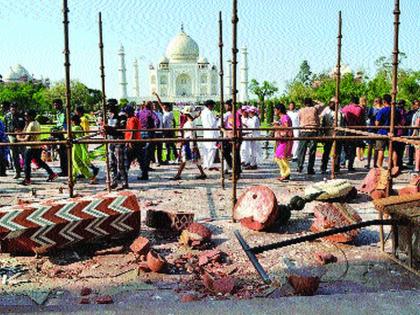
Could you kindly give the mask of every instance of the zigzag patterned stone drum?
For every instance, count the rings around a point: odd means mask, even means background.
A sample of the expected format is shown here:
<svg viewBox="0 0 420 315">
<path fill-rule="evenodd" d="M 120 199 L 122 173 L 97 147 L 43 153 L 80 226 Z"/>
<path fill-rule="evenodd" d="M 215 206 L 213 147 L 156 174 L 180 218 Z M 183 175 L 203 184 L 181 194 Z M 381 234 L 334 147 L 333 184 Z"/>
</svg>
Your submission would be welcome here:
<svg viewBox="0 0 420 315">
<path fill-rule="evenodd" d="M 112 193 L 100 193 L 96 195 L 64 200 L 48 200 L 38 203 L 0 208 L 0 233 L 1 251 L 16 254 L 45 253 L 50 251 L 75 245 L 81 242 L 87 242 L 103 238 L 133 236 L 137 235 L 140 230 L 140 208 L 136 196 L 130 192 L 116 192 Z"/>
</svg>

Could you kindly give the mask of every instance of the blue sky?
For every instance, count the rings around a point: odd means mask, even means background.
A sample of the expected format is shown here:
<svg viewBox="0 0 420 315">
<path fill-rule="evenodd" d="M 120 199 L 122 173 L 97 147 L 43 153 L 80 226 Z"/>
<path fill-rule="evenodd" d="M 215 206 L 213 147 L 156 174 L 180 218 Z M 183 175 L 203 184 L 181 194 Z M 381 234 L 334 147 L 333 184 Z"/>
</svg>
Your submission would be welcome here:
<svg viewBox="0 0 420 315">
<path fill-rule="evenodd" d="M 294 77 L 302 60 L 307 59 L 315 72 L 331 69 L 336 62 L 337 11 L 343 10 L 343 61 L 355 70 L 362 69 L 372 74 L 375 70 L 374 61 L 380 56 L 391 54 L 393 45 L 393 0 L 239 0 L 239 46 L 248 45 L 249 54 L 250 78 L 276 81 L 282 92 L 286 82 Z M 107 93 L 109 97 L 118 96 L 118 60 L 117 51 L 121 42 L 126 48 L 129 86 L 129 94 L 132 94 L 132 63 L 135 57 L 140 59 L 141 95 L 148 95 L 148 65 L 152 62 L 156 63 L 164 53 L 168 42 L 179 32 L 181 23 L 185 24 L 185 31 L 200 45 L 200 53 L 214 63 L 218 62 L 218 35 L 217 22 L 219 10 L 223 11 L 225 26 L 225 58 L 231 58 L 231 0 L 69 0 L 70 14 L 70 24 L 71 76 L 94 88 L 100 88 L 97 17 L 98 11 L 102 11 L 104 23 L 104 33 Z M 11 65 L 20 63 L 36 76 L 49 77 L 53 82 L 64 78 L 61 0 L 0 0 L 0 73 L 5 75 Z M 402 65 L 409 68 L 419 68 L 420 54 L 420 0 L 401 0 L 401 23 L 400 50 L 406 53 L 408 57 Z"/>
</svg>

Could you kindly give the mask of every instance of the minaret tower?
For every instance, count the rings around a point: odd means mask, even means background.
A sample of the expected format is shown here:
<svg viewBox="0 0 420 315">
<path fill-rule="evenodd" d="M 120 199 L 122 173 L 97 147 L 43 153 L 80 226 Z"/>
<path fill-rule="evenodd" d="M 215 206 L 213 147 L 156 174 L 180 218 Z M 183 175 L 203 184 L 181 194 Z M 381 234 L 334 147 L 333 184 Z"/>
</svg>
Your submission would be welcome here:
<svg viewBox="0 0 420 315">
<path fill-rule="evenodd" d="M 133 93 L 136 98 L 138 98 L 140 97 L 139 80 L 139 68 L 138 61 L 139 60 L 135 59 L 133 64 L 134 70 L 134 78 Z"/>
<path fill-rule="evenodd" d="M 226 91 L 227 99 L 231 99 L 232 97 L 232 62 L 231 60 L 227 60 L 227 73 L 225 81 L 226 83 Z"/>
<path fill-rule="evenodd" d="M 120 99 L 127 99 L 128 96 L 127 91 L 127 83 L 126 74 L 125 55 L 124 48 L 122 44 L 118 52 L 120 59 L 119 75 L 120 95 Z"/>
<path fill-rule="evenodd" d="M 248 56 L 247 47 L 243 47 L 242 50 L 242 62 L 240 72 L 241 81 L 240 84 L 240 102 L 244 103 L 249 101 L 248 86 L 249 86 L 248 71 Z"/>
</svg>

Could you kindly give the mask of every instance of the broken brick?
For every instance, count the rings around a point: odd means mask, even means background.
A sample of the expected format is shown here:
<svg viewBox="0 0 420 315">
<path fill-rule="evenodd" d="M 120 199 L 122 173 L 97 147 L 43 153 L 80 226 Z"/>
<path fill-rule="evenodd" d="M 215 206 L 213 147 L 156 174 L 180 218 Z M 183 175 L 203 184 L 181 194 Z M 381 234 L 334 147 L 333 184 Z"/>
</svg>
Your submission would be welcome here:
<svg viewBox="0 0 420 315">
<path fill-rule="evenodd" d="M 313 232 L 321 232 L 330 229 L 349 225 L 361 222 L 362 220 L 358 214 L 353 208 L 348 205 L 339 203 L 321 203 L 314 208 L 314 212 L 315 218 L 312 225 L 309 229 Z M 357 236 L 359 234 L 359 230 L 352 230 L 348 232 L 338 233 L 324 238 L 330 241 L 340 243 L 345 243 L 353 241 Z"/>
<path fill-rule="evenodd" d="M 115 246 L 117 247 L 108 248 L 95 251 L 95 254 L 93 255 L 110 255 L 121 254 L 124 250 L 124 246 Z"/>
<path fill-rule="evenodd" d="M 82 299 L 81 297 L 79 304 L 90 304 L 90 299 L 85 297 L 83 297 Z"/>
<path fill-rule="evenodd" d="M 384 190 L 375 190 L 371 192 L 370 195 L 373 200 L 376 200 L 381 199 L 386 197 L 386 194 Z"/>
<path fill-rule="evenodd" d="M 96 299 L 96 303 L 99 304 L 113 304 L 114 302 L 112 297 L 108 295 L 106 295 L 104 296 L 99 297 Z"/>
<path fill-rule="evenodd" d="M 140 263 L 138 269 L 140 273 L 140 271 L 145 272 L 149 272 L 151 271 L 147 263 Z"/>
<path fill-rule="evenodd" d="M 156 252 L 154 250 L 150 250 L 147 256 L 147 264 L 151 271 L 156 272 L 161 272 L 166 265 L 167 263 L 165 259 Z"/>
<path fill-rule="evenodd" d="M 318 290 L 320 282 L 320 278 L 318 277 L 310 277 L 294 275 L 290 275 L 288 278 L 288 281 L 293 288 L 295 294 L 305 296 L 310 296 L 314 295 L 317 290 Z"/>
<path fill-rule="evenodd" d="M 147 238 L 143 237 L 137 237 L 130 246 L 130 250 L 138 256 L 145 255 L 149 252 L 150 248 L 150 242 Z"/>
<path fill-rule="evenodd" d="M 196 295 L 192 294 L 185 294 L 181 296 L 180 301 L 184 303 L 192 302 L 200 300 L 198 299 L 200 298 Z"/>
<path fill-rule="evenodd" d="M 201 267 L 211 262 L 211 263 L 218 262 L 220 261 L 222 253 L 220 250 L 211 250 L 203 253 L 199 256 L 198 265 Z"/>
<path fill-rule="evenodd" d="M 324 265 L 331 263 L 333 263 L 337 262 L 337 257 L 334 256 L 334 255 L 327 253 L 319 252 L 314 254 L 315 259 L 321 264 Z"/>
<path fill-rule="evenodd" d="M 198 223 L 193 223 L 185 229 L 181 234 L 179 240 L 180 244 L 187 246 L 193 247 L 194 248 L 199 247 L 210 240 L 212 236 L 212 233 L 210 229 L 203 225 Z"/>
<path fill-rule="evenodd" d="M 92 293 L 92 289 L 87 287 L 85 287 L 81 289 L 80 296 L 87 296 L 91 294 Z"/>
<path fill-rule="evenodd" d="M 214 275 L 211 275 L 207 272 L 205 272 L 202 277 L 202 282 L 203 284 L 207 289 L 215 294 L 230 294 L 233 290 L 235 286 L 235 280 L 233 277 L 227 276 L 220 278 L 216 279 Z"/>
<path fill-rule="evenodd" d="M 250 229 L 260 231 L 268 228 L 273 225 L 278 217 L 278 206 L 277 199 L 273 191 L 269 188 L 265 186 L 255 186 L 246 190 L 239 198 L 234 208 L 233 213 L 234 220 L 241 222 L 241 224 Z"/>
</svg>

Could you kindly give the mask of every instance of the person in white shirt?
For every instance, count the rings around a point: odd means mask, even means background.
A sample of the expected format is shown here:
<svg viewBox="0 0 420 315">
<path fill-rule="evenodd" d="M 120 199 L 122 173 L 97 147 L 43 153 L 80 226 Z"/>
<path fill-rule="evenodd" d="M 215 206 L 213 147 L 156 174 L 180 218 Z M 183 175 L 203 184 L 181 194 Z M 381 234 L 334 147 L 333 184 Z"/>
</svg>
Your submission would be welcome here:
<svg viewBox="0 0 420 315">
<path fill-rule="evenodd" d="M 158 103 L 162 111 L 162 117 L 161 121 L 162 128 L 167 129 L 171 129 L 175 127 L 174 121 L 174 117 L 173 113 L 170 109 L 170 106 L 167 104 L 163 104 L 158 94 L 157 93 L 153 93 L 157 98 Z M 175 144 L 173 142 L 169 142 L 165 143 L 166 151 L 166 159 L 160 163 L 165 165 L 170 163 L 171 159 L 171 152 L 176 160 L 178 156 L 177 157 L 177 152 Z M 173 130 L 168 130 L 163 132 L 163 138 L 174 138 L 175 134 Z"/>
<path fill-rule="evenodd" d="M 203 165 L 204 169 L 212 170 L 216 171 L 219 170 L 215 167 L 214 162 L 217 151 L 217 142 L 203 142 L 202 145 Z M 201 120 L 203 128 L 217 128 L 218 124 L 218 120 L 213 111 L 215 105 L 215 101 L 209 100 L 204 103 L 204 108 L 201 113 Z M 203 138 L 208 138 L 212 139 L 214 138 L 218 138 L 218 130 L 204 130 L 203 133 Z"/>
<path fill-rule="evenodd" d="M 197 139 L 197 135 L 195 131 L 184 129 L 193 129 L 196 127 L 194 121 L 197 117 L 192 107 L 190 106 L 185 106 L 182 113 L 186 116 L 187 120 L 181 129 L 183 129 L 181 133 L 182 137 L 181 158 L 181 163 L 178 169 L 177 175 L 171 179 L 174 180 L 181 180 L 181 175 L 187 164 L 191 164 L 196 165 L 200 173 L 201 174 L 195 177 L 197 179 L 205 180 L 207 177 L 202 167 L 200 151 L 199 150 L 196 139 Z"/>
<path fill-rule="evenodd" d="M 299 127 L 300 123 L 299 122 L 299 114 L 298 116 L 299 111 L 296 108 L 296 106 L 294 102 L 290 102 L 289 105 L 289 109 L 287 112 L 287 114 L 290 118 L 292 122 L 292 127 Z M 297 151 L 299 143 L 299 141 L 293 141 L 292 153 L 293 159 L 293 160 L 297 160 Z M 293 132 L 293 136 L 298 138 L 299 134 L 299 129 L 294 129 Z"/>
<path fill-rule="evenodd" d="M 244 105 L 241 109 L 241 119 L 243 131 L 242 129 L 242 135 L 244 139 L 241 145 L 241 150 L 240 154 L 241 158 L 241 166 L 242 164 L 245 168 L 246 167 L 250 166 L 250 141 L 245 138 L 249 138 L 253 135 L 251 131 L 244 130 L 248 128 L 248 122 L 249 118 L 248 113 L 249 107 Z"/>
<path fill-rule="evenodd" d="M 250 141 L 249 144 L 249 166 L 245 169 L 252 170 L 258 169 L 257 168 L 257 161 L 258 157 L 260 154 L 260 146 L 258 141 Z M 260 120 L 258 116 L 258 111 L 256 107 L 253 106 L 249 108 L 248 113 L 249 117 L 247 123 L 248 121 L 248 128 L 252 129 L 255 128 L 260 128 Z M 260 131 L 258 130 L 254 130 L 249 134 L 251 134 L 251 138 L 260 136 Z"/>
</svg>

